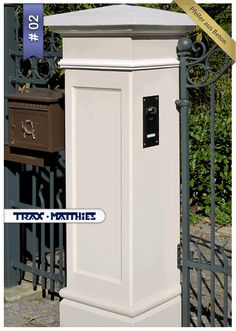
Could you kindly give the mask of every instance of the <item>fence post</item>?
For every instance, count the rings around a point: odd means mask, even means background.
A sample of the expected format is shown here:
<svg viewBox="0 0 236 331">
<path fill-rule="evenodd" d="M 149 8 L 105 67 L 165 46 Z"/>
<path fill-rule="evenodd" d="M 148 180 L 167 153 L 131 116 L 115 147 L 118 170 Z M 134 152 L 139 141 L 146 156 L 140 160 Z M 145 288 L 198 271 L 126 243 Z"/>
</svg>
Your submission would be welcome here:
<svg viewBox="0 0 236 331">
<path fill-rule="evenodd" d="M 188 262 L 190 255 L 190 231 L 189 208 L 189 93 L 187 88 L 186 73 L 187 75 L 186 60 L 186 56 L 191 54 L 192 41 L 188 38 L 183 38 L 178 41 L 177 52 L 180 62 L 180 99 L 175 102 L 180 112 L 181 134 L 181 177 L 182 181 L 181 183 L 182 203 L 181 205 L 182 209 L 182 236 L 183 260 Z M 182 270 L 182 318 L 182 326 L 186 327 L 190 325 L 190 269 L 183 263 Z"/>
<path fill-rule="evenodd" d="M 15 13 L 16 5 L 12 4 L 4 4 L 4 11 L 4 66 L 5 70 L 4 77 L 4 94 L 7 95 L 8 93 L 15 92 L 15 86 L 10 82 L 10 77 L 15 77 L 15 63 L 14 58 L 9 55 L 10 49 L 12 52 L 15 48 L 15 32 L 16 24 Z M 20 224 L 4 224 L 4 286 L 8 287 L 16 285 L 20 279 L 20 272 L 11 266 L 11 260 L 20 261 Z M 5 189 L 4 200 L 4 208 L 11 208 L 11 200 L 14 201 L 16 196 L 19 192 L 19 180 L 17 171 L 18 167 L 11 164 L 11 170 L 9 164 L 5 166 L 4 173 L 4 185 Z M 6 144 L 8 141 L 8 124 L 7 111 L 8 107 L 6 98 L 4 98 L 4 140 Z"/>
<path fill-rule="evenodd" d="M 4 287 L 10 287 L 16 285 L 20 280 L 20 271 L 17 269 L 12 267 L 12 261 L 20 262 L 20 254 L 21 250 L 20 239 L 20 224 L 4 224 Z M 12 208 L 12 204 L 11 201 L 18 201 L 19 191 L 19 164 L 12 164 L 10 169 L 6 165 L 4 170 L 5 174 L 4 183 L 5 188 L 4 197 L 4 208 Z"/>
<path fill-rule="evenodd" d="M 63 298 L 60 309 L 61 326 L 181 326 L 181 298 L 180 277 L 176 261 L 176 250 L 179 239 L 180 228 L 179 201 L 179 115 L 174 104 L 179 92 L 178 61 L 176 57 L 176 48 L 179 37 L 194 27 L 194 23 L 186 15 L 138 7 L 138 6 L 117 5 L 54 16 L 45 18 L 45 24 L 63 35 L 63 58 L 59 63 L 65 68 L 66 118 L 66 164 L 67 208 L 101 208 L 106 214 L 106 220 L 100 224 L 67 224 L 67 287 L 61 290 L 60 294 Z"/>
</svg>

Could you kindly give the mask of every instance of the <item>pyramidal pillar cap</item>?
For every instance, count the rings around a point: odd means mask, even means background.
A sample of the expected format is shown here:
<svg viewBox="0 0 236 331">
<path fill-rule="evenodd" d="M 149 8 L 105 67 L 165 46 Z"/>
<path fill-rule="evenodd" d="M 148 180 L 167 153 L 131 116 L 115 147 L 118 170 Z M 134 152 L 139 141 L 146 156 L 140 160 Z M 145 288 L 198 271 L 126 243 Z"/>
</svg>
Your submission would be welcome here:
<svg viewBox="0 0 236 331">
<path fill-rule="evenodd" d="M 134 37 L 151 36 L 155 38 L 162 38 L 177 39 L 181 37 L 187 32 L 191 31 L 196 25 L 192 19 L 185 14 L 156 9 L 147 8 L 135 5 L 110 5 L 103 7 L 48 16 L 44 17 L 44 25 L 49 26 L 54 32 L 59 33 L 63 36 L 94 37 L 110 36 L 113 37 Z"/>
</svg>

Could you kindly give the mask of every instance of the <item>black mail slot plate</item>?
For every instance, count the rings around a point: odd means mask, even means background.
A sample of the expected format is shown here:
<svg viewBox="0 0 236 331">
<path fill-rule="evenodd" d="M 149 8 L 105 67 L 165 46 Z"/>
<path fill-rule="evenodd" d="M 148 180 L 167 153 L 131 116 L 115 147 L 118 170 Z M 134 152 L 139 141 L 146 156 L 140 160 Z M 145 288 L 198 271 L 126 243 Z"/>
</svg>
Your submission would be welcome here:
<svg viewBox="0 0 236 331">
<path fill-rule="evenodd" d="M 153 96 L 149 96 L 143 97 L 143 148 L 151 147 L 152 146 L 159 145 L 159 95 L 155 95 Z"/>
</svg>

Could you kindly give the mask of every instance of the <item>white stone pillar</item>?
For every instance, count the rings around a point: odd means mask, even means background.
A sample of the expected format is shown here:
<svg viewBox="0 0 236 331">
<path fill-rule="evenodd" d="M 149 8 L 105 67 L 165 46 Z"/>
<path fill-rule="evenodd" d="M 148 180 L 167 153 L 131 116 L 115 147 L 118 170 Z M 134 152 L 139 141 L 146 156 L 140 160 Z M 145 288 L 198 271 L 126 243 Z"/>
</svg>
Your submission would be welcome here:
<svg viewBox="0 0 236 331">
<path fill-rule="evenodd" d="M 61 67 L 65 68 L 66 122 L 66 190 L 67 208 L 100 208 L 106 212 L 106 220 L 100 224 L 67 224 L 67 287 L 61 290 L 60 294 L 63 298 L 60 307 L 61 326 L 181 326 L 181 303 L 180 275 L 177 266 L 177 246 L 179 242 L 180 206 L 179 195 L 179 115 L 175 105 L 179 90 L 178 63 L 176 56 L 176 48 L 178 39 L 193 28 L 194 23 L 187 15 L 127 5 L 115 5 L 106 7 L 45 17 L 45 24 L 51 26 L 52 30 L 63 35 L 63 58 L 60 62 Z M 143 112 L 145 97 L 154 96 L 160 99 L 154 104 L 159 106 L 159 142 L 151 147 L 144 148 L 143 133 Z"/>
</svg>

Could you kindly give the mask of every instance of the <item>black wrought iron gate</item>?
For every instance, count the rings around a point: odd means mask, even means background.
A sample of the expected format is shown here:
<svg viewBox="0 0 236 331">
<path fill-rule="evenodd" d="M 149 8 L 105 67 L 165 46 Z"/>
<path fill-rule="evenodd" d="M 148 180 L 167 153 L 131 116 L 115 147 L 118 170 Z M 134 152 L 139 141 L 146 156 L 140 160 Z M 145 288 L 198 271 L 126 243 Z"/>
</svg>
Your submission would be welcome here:
<svg viewBox="0 0 236 331">
<path fill-rule="evenodd" d="M 179 247 L 179 266 L 182 271 L 182 326 L 231 326 L 229 282 L 231 274 L 231 267 L 230 258 L 227 249 L 216 244 L 215 208 L 216 204 L 215 179 L 217 175 L 215 171 L 215 134 L 214 130 L 215 120 L 215 83 L 231 67 L 231 62 L 228 56 L 221 51 L 216 44 L 208 50 L 203 42 L 197 42 L 193 43 L 190 39 L 185 37 L 179 40 L 177 52 L 180 63 L 180 99 L 175 102 L 180 112 L 181 126 L 181 176 L 182 198 L 182 241 Z M 209 161 L 210 173 L 209 179 L 210 191 L 210 211 L 209 240 L 208 245 L 209 253 L 206 257 L 201 248 L 201 238 L 196 241 L 191 238 L 190 227 L 190 176 L 189 161 L 190 157 L 189 153 L 190 149 L 189 144 L 189 124 L 191 104 L 190 92 L 194 90 L 209 87 L 209 115 L 210 157 Z M 219 69 L 214 67 L 214 56 L 222 56 L 222 62 Z M 221 299 L 217 298 L 216 282 L 220 282 L 222 289 Z M 208 302 L 207 306 L 203 304 L 203 288 L 207 289 L 208 293 Z M 196 302 L 195 308 L 191 302 L 191 294 L 194 293 Z M 201 70 L 202 77 L 196 80 L 194 79 Z M 192 320 L 192 312 L 195 311 L 195 321 Z M 195 272 L 195 281 L 192 280 L 192 272 Z"/>
<path fill-rule="evenodd" d="M 43 297 L 48 289 L 51 293 L 51 299 L 57 291 L 66 284 L 65 272 L 65 252 L 66 232 L 65 224 L 4 224 L 4 286 L 8 287 L 16 285 L 23 279 L 31 281 L 34 289 L 39 285 L 42 289 Z M 12 160 L 5 156 L 4 171 L 4 202 L 5 208 L 65 208 L 65 162 L 64 151 L 50 155 L 41 155 L 41 160 L 45 160 L 45 165 L 38 166 L 37 156 L 27 164 L 18 160 Z M 5 26 L 4 33 L 4 65 L 5 69 L 4 78 L 4 91 L 5 95 L 16 92 L 28 84 L 29 87 L 55 87 L 58 83 L 57 61 L 61 58 L 62 54 L 60 47 L 60 37 L 47 31 L 44 41 L 44 58 L 40 60 L 32 57 L 23 62 L 22 11 L 22 5 L 9 4 L 4 6 L 4 22 Z M 4 118 L 5 148 L 8 149 L 8 109 L 7 98 L 5 98 L 4 111 Z"/>
</svg>

